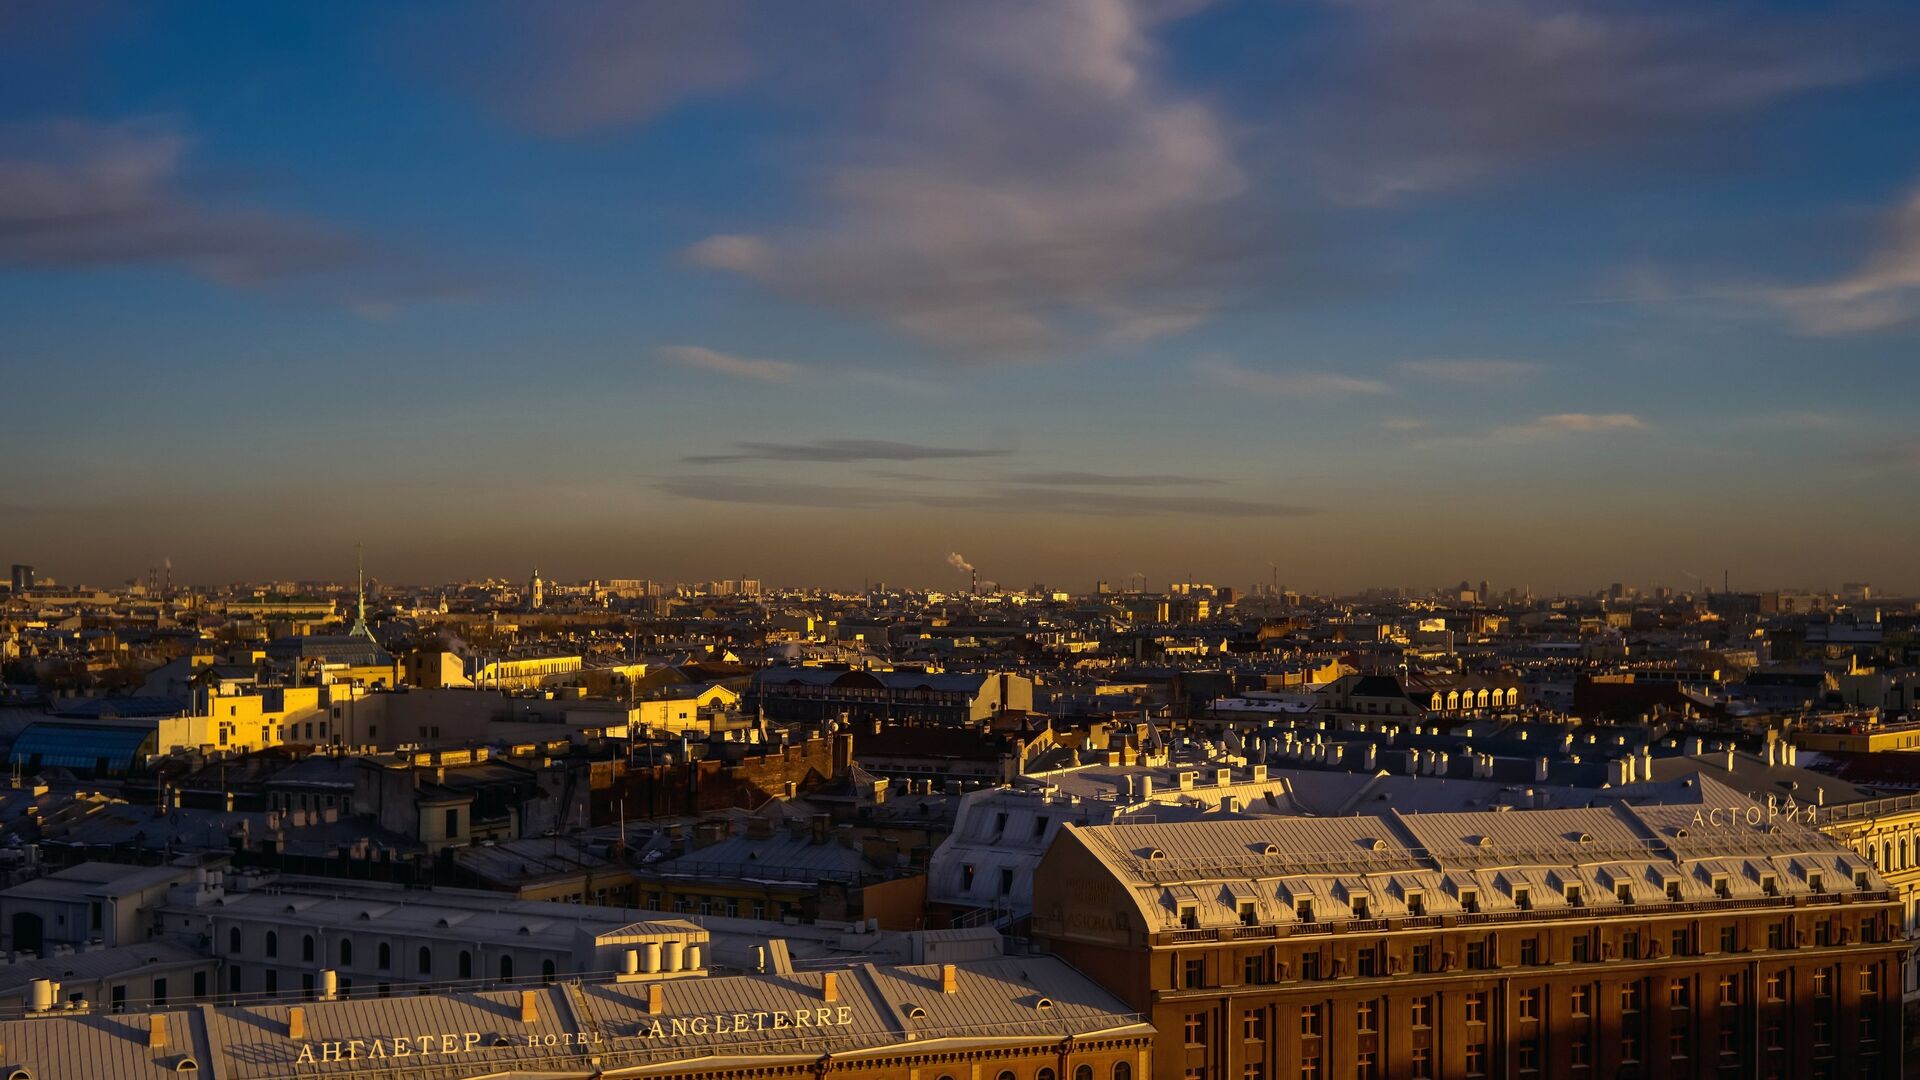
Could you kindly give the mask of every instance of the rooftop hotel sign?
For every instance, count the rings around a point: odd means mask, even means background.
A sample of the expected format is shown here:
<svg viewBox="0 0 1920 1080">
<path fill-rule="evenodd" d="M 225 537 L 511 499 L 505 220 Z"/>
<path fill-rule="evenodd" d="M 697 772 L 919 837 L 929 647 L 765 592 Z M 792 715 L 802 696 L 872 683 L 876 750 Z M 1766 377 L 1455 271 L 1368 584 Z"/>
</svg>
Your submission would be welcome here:
<svg viewBox="0 0 1920 1080">
<path fill-rule="evenodd" d="M 344 1061 L 382 1061 L 427 1064 L 426 1059 L 466 1055 L 490 1050 L 516 1048 L 584 1050 L 605 1044 L 600 1032 L 529 1033 L 522 1038 L 489 1039 L 476 1031 L 407 1035 L 380 1035 L 302 1043 L 296 1064 L 317 1064 Z M 642 1041 L 688 1037 L 739 1036 L 762 1032 L 789 1032 L 852 1027 L 854 1020 L 851 1006 L 839 1006 L 782 1010 L 762 1010 L 643 1018 L 631 1035 Z"/>
</svg>

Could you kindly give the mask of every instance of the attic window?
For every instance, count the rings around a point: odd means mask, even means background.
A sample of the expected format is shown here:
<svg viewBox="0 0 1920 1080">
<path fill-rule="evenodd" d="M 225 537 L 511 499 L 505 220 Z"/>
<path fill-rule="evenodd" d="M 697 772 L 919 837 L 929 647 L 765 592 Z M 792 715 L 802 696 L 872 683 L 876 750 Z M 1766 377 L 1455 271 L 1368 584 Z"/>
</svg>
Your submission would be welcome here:
<svg viewBox="0 0 1920 1080">
<path fill-rule="evenodd" d="M 7 1080 L 33 1080 L 33 1076 L 29 1070 L 25 1068 L 17 1068 L 8 1073 Z"/>
<path fill-rule="evenodd" d="M 1198 925 L 1196 905 L 1188 903 L 1183 903 L 1178 906 L 1177 913 L 1181 927 L 1185 929 L 1197 929 Z"/>
<path fill-rule="evenodd" d="M 1628 882 L 1621 882 L 1615 885 L 1616 899 L 1623 904 L 1630 904 L 1634 903 L 1632 884 Z"/>
<path fill-rule="evenodd" d="M 1239 920 L 1242 925 L 1251 926 L 1256 925 L 1258 921 L 1255 903 L 1249 900 L 1241 900 L 1238 905 Z"/>
<path fill-rule="evenodd" d="M 1681 885 L 1678 879 L 1672 879 L 1665 882 L 1665 890 L 1666 898 L 1670 901 L 1677 902 L 1681 900 Z"/>
<path fill-rule="evenodd" d="M 1768 896 L 1775 896 L 1779 895 L 1778 884 L 1777 878 L 1773 875 L 1764 875 L 1761 880 L 1762 893 Z"/>
<path fill-rule="evenodd" d="M 1424 916 L 1426 912 L 1423 892 L 1415 891 L 1409 891 L 1406 895 L 1406 906 L 1409 914 L 1416 917 Z"/>
<path fill-rule="evenodd" d="M 1036 1010 L 1046 1011 L 1053 1009 L 1054 1004 L 1049 998 L 1041 997 L 1036 1002 L 1034 1006 Z"/>
<path fill-rule="evenodd" d="M 494 1048 L 502 1048 L 515 1045 L 509 1036 L 503 1034 L 496 1035 L 491 1044 Z"/>
<path fill-rule="evenodd" d="M 915 1004 L 908 1003 L 904 1009 L 908 1018 L 914 1020 L 921 1020 L 926 1018 L 926 1012 L 924 1008 Z"/>
<path fill-rule="evenodd" d="M 1275 856 L 1279 854 L 1279 849 L 1277 845 L 1270 842 L 1263 845 L 1260 850 L 1262 855 L 1269 856 Z"/>
<path fill-rule="evenodd" d="M 521 936 L 531 936 L 531 930 L 529 926 L 523 925 L 518 928 L 518 934 Z"/>
<path fill-rule="evenodd" d="M 1516 886 L 1513 891 L 1513 898 L 1516 907 L 1521 910 L 1528 910 L 1532 908 L 1530 888 L 1526 886 Z"/>
<path fill-rule="evenodd" d="M 173 1070 L 177 1073 L 190 1073 L 199 1071 L 199 1066 L 196 1060 L 190 1057 L 180 1059 Z"/>
<path fill-rule="evenodd" d="M 1823 875 L 1818 872 L 1810 872 L 1807 878 L 1810 891 L 1817 894 L 1824 893 L 1824 882 Z"/>
<path fill-rule="evenodd" d="M 1581 885 L 1569 883 L 1565 888 L 1565 895 L 1566 901 L 1570 907 L 1578 908 L 1583 906 L 1583 893 Z"/>
<path fill-rule="evenodd" d="M 1479 909 L 1478 891 L 1474 889 L 1461 889 L 1460 894 L 1460 903 L 1463 910 L 1469 913 L 1477 913 Z"/>
<path fill-rule="evenodd" d="M 1355 895 L 1350 898 L 1350 905 L 1353 918 L 1358 919 L 1366 919 L 1370 917 L 1370 911 L 1369 898 L 1365 895 Z"/>
<path fill-rule="evenodd" d="M 1577 842 L 1584 846 L 1591 846 L 1593 842 L 1593 838 L 1590 834 L 1582 832 L 1577 838 Z"/>
<path fill-rule="evenodd" d="M 1166 856 L 1163 850 L 1158 848 L 1152 848 L 1148 850 L 1146 858 L 1150 861 L 1155 861 L 1164 860 Z"/>
<path fill-rule="evenodd" d="M 439 928 L 449 928 L 450 924 L 448 920 L 443 917 L 437 921 L 436 926 Z"/>
<path fill-rule="evenodd" d="M 1370 844 L 1371 850 L 1378 852 L 1387 850 L 1387 846 L 1384 840 L 1376 838 Z"/>
<path fill-rule="evenodd" d="M 1493 846 L 1493 842 L 1490 836 L 1483 835 L 1478 837 L 1475 846 L 1484 851 L 1491 850 Z"/>
<path fill-rule="evenodd" d="M 1673 833 L 1674 837 L 1678 839 L 1686 839 L 1690 836 L 1687 829 L 1683 827 L 1677 827 Z"/>
<path fill-rule="evenodd" d="M 371 917 L 369 911 L 362 911 L 358 916 L 359 921 L 370 921 Z"/>
<path fill-rule="evenodd" d="M 1869 885 L 1869 879 L 1867 871 L 1863 869 L 1854 871 L 1854 882 L 1856 889 L 1864 891 L 1868 889 Z"/>
</svg>

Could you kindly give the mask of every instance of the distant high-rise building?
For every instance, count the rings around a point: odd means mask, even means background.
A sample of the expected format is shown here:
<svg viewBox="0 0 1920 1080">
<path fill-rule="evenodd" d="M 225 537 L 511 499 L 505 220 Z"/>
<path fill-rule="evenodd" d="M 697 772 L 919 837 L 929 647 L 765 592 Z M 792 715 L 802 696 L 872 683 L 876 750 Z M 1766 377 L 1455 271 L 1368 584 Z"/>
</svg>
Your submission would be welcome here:
<svg viewBox="0 0 1920 1080">
<path fill-rule="evenodd" d="M 529 607 L 536 609 L 544 605 L 544 585 L 541 577 L 536 567 L 533 572 L 529 585 L 528 596 Z"/>
<path fill-rule="evenodd" d="M 15 594 L 24 592 L 32 588 L 35 583 L 35 571 L 33 566 L 24 564 L 13 564 L 11 568 L 11 588 Z"/>
</svg>

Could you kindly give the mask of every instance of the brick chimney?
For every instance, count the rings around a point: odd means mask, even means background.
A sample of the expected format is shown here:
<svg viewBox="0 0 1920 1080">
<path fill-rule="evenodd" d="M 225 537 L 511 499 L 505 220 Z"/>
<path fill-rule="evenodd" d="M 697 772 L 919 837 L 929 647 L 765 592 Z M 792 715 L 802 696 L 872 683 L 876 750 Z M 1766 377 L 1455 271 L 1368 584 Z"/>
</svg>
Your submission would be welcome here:
<svg viewBox="0 0 1920 1080">
<path fill-rule="evenodd" d="M 149 1016 L 149 1027 L 148 1046 L 154 1050 L 164 1050 L 169 1046 L 167 1019 L 165 1014 L 156 1013 Z"/>
<path fill-rule="evenodd" d="M 943 964 L 941 971 L 941 993 L 950 995 L 957 993 L 957 970 L 954 964 Z"/>
<path fill-rule="evenodd" d="M 521 992 L 520 999 L 520 1019 L 523 1024 L 534 1024 L 538 1019 L 536 991 L 528 989 Z"/>
<path fill-rule="evenodd" d="M 822 991 L 822 1001 L 833 1002 L 838 1000 L 837 985 L 837 972 L 828 972 L 824 975 Z"/>
<path fill-rule="evenodd" d="M 648 986 L 647 1009 L 648 1013 L 656 1016 L 664 1013 L 664 1002 L 663 987 L 656 983 Z"/>
<path fill-rule="evenodd" d="M 294 1006 L 289 1009 L 287 1024 L 287 1039 L 294 1041 L 304 1041 L 307 1037 L 307 1028 L 304 1007 Z"/>
</svg>

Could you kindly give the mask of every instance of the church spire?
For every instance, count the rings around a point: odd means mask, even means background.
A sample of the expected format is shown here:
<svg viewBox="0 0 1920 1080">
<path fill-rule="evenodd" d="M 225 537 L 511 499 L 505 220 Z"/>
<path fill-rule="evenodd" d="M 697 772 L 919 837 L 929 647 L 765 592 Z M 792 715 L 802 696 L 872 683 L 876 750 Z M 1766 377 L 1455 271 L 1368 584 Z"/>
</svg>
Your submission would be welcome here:
<svg viewBox="0 0 1920 1080">
<path fill-rule="evenodd" d="M 363 545 L 356 541 L 357 601 L 357 613 L 356 618 L 349 635 L 363 637 L 369 640 L 375 640 L 366 621 Z"/>
</svg>

